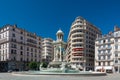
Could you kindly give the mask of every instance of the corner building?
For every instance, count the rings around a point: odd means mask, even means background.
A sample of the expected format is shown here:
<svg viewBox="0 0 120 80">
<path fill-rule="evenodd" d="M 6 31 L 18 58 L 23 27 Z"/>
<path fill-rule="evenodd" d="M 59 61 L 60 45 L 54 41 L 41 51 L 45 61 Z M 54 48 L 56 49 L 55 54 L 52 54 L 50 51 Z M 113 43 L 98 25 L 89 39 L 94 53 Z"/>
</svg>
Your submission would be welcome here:
<svg viewBox="0 0 120 80">
<path fill-rule="evenodd" d="M 29 32 L 23 29 L 19 28 L 15 25 L 6 25 L 0 29 L 0 71 L 17 70 L 28 70 L 28 63 L 32 61 L 39 62 L 41 61 L 41 54 L 40 56 L 41 50 L 41 37 L 38 36 L 34 33 Z"/>
<path fill-rule="evenodd" d="M 72 23 L 69 33 L 68 37 L 68 41 L 66 53 L 67 53 L 66 58 L 67 62 L 71 64 L 73 66 L 78 67 L 81 71 L 85 71 L 94 70 L 94 62 L 95 50 L 94 52 L 95 48 L 95 40 L 97 36 L 97 35 L 101 35 L 101 31 L 96 27 L 92 24 L 87 21 L 83 18 L 81 17 L 77 17 L 73 23 Z"/>
</svg>

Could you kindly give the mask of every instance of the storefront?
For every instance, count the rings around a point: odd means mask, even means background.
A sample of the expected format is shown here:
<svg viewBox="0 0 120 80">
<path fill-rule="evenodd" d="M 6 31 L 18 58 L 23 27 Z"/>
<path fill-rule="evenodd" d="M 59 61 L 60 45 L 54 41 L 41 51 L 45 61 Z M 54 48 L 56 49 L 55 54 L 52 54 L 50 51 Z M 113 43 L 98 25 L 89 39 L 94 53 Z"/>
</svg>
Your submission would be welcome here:
<svg viewBox="0 0 120 80">
<path fill-rule="evenodd" d="M 115 66 L 114 69 L 115 74 L 116 73 L 120 73 L 120 66 Z"/>
<path fill-rule="evenodd" d="M 107 73 L 113 73 L 113 67 L 111 66 L 105 66 L 104 68 Z"/>
<path fill-rule="evenodd" d="M 95 66 L 95 71 L 100 72 L 101 72 L 113 73 L 113 67 L 111 66 L 97 66 L 96 68 Z"/>
</svg>

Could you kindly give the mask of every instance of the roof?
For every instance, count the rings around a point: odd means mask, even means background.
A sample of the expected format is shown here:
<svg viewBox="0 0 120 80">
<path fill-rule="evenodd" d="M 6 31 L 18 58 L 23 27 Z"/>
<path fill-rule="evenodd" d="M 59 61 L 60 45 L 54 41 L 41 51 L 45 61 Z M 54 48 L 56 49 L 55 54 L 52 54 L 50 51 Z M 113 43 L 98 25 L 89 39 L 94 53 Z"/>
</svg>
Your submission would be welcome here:
<svg viewBox="0 0 120 80">
<path fill-rule="evenodd" d="M 62 30 L 60 29 L 59 29 L 56 34 L 56 35 L 61 34 L 63 35 L 64 34 Z"/>
</svg>

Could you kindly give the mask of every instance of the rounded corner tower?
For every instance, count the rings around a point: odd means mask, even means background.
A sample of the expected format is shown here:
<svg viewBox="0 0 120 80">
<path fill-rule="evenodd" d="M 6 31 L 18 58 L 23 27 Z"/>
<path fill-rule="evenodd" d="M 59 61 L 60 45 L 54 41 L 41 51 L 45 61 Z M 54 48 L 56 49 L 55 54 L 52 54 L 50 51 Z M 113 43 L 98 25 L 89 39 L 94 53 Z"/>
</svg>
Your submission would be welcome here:
<svg viewBox="0 0 120 80">
<path fill-rule="evenodd" d="M 67 56 L 66 59 L 67 57 L 67 62 L 74 66 L 78 67 L 82 70 L 85 71 L 94 70 L 94 57 L 95 53 L 94 48 L 95 50 L 95 42 L 94 44 L 97 35 L 95 34 L 99 33 L 97 34 L 101 34 L 101 31 L 96 27 L 92 24 L 90 23 L 80 16 L 79 16 L 77 17 L 76 17 L 74 22 L 72 24 L 69 32 L 68 39 L 67 47 L 66 52 Z"/>
</svg>

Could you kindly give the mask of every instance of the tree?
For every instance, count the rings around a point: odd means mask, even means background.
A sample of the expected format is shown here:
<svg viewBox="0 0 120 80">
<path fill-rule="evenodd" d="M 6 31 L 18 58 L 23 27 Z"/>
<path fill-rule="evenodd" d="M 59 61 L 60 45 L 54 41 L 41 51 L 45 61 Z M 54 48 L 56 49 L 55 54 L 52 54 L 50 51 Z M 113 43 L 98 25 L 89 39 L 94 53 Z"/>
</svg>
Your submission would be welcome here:
<svg viewBox="0 0 120 80">
<path fill-rule="evenodd" d="M 47 62 L 40 63 L 42 64 L 42 67 L 47 68 L 48 64 Z"/>
<path fill-rule="evenodd" d="M 29 69 L 32 70 L 36 70 L 38 66 L 37 62 L 30 62 L 29 65 Z"/>
</svg>

